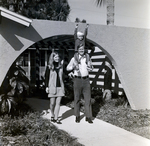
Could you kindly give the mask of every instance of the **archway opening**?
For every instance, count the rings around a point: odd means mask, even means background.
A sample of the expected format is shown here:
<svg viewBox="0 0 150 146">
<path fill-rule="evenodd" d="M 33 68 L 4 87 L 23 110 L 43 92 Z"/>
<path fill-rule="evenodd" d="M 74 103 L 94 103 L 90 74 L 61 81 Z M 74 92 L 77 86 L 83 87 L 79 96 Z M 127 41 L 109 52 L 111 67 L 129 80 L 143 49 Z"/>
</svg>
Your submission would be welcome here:
<svg viewBox="0 0 150 146">
<path fill-rule="evenodd" d="M 60 36 L 55 36 L 47 38 L 38 42 L 37 42 L 25 50 L 17 59 L 17 61 L 20 57 L 22 61 L 20 65 L 26 72 L 26 74 L 29 80 L 30 80 L 30 84 L 32 88 L 42 87 L 44 76 L 45 71 L 48 61 L 49 56 L 51 52 L 51 48 L 55 48 L 62 56 L 62 60 L 63 58 L 65 62 L 65 68 L 72 57 L 73 57 L 74 53 L 74 36 L 72 35 L 58 35 Z M 94 66 L 94 70 L 89 75 L 92 88 L 93 87 L 98 87 L 102 89 L 103 91 L 104 87 L 104 72 L 106 57 L 110 60 L 112 60 L 106 50 L 99 45 L 92 41 L 88 39 L 87 39 L 86 43 L 86 47 L 90 56 Z M 116 96 L 124 94 L 124 91 L 113 64 L 112 65 L 112 81 L 111 85 L 112 89 L 111 89 Z M 65 77 L 67 80 L 67 73 L 66 71 Z"/>
</svg>

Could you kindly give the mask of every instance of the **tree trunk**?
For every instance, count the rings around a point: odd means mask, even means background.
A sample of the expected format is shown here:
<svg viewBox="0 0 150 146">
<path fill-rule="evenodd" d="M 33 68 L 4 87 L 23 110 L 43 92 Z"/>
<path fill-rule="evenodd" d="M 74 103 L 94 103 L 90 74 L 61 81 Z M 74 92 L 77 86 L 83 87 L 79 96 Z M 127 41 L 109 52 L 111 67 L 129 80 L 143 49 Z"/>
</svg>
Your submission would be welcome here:
<svg viewBox="0 0 150 146">
<path fill-rule="evenodd" d="M 107 25 L 114 25 L 114 0 L 107 0 Z"/>
</svg>

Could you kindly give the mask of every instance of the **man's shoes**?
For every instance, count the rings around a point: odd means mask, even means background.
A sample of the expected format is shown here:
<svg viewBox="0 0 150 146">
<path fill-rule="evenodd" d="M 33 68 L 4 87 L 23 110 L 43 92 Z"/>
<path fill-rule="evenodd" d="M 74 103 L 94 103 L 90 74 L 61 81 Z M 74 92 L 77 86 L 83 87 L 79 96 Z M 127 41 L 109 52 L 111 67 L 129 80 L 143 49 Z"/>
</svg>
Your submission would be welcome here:
<svg viewBox="0 0 150 146">
<path fill-rule="evenodd" d="M 58 124 L 62 124 L 62 121 L 61 123 L 59 119 L 57 119 L 56 122 Z"/>
<path fill-rule="evenodd" d="M 51 122 L 55 122 L 55 121 L 54 117 L 51 117 Z"/>
<path fill-rule="evenodd" d="M 62 122 L 58 119 L 53 119 L 53 121 L 51 120 L 53 123 L 62 124 Z"/>
<path fill-rule="evenodd" d="M 78 123 L 80 123 L 80 115 L 78 118 L 77 116 L 75 122 Z"/>
<path fill-rule="evenodd" d="M 92 123 L 94 122 L 90 119 L 92 118 L 88 118 L 86 117 L 85 121 L 87 121 L 88 123 Z"/>
</svg>

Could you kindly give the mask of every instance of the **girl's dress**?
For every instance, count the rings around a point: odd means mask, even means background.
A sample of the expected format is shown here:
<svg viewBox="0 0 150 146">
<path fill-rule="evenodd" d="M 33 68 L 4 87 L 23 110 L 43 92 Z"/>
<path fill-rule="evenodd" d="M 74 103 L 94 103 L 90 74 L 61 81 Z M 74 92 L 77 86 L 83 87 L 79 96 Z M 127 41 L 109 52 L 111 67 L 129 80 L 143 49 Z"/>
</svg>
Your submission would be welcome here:
<svg viewBox="0 0 150 146">
<path fill-rule="evenodd" d="M 64 96 L 64 93 L 62 89 L 61 84 L 59 73 L 60 68 L 56 68 L 56 66 L 54 63 L 54 72 L 56 72 L 57 76 L 55 81 L 56 83 L 56 93 L 55 94 L 49 93 L 48 96 L 49 98 L 56 97 L 60 97 Z"/>
</svg>

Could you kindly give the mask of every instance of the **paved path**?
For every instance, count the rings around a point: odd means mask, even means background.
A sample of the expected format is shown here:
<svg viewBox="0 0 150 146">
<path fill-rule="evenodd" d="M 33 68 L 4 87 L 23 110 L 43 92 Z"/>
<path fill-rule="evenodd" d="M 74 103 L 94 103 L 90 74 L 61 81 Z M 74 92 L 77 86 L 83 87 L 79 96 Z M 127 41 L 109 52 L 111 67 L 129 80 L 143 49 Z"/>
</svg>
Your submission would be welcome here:
<svg viewBox="0 0 150 146">
<path fill-rule="evenodd" d="M 86 146 L 150 146 L 150 140 L 137 135 L 120 128 L 108 123 L 98 119 L 94 119 L 93 124 L 88 124 L 90 123 L 85 122 L 85 118 L 83 113 L 81 113 L 81 118 L 82 118 L 80 123 L 75 123 L 75 117 L 73 113 L 73 109 L 69 108 L 65 106 L 61 106 L 60 113 L 61 118 L 62 116 L 62 121 L 61 119 L 62 124 L 55 124 L 58 128 L 64 130 L 70 134 L 72 136 L 76 137 L 78 140 L 78 142 Z M 32 107 L 36 110 L 41 111 L 49 109 L 49 100 L 45 100 L 32 98 L 29 98 L 27 101 L 28 104 L 32 105 Z M 50 114 L 48 113 L 47 115 L 43 115 L 43 119 L 44 118 L 50 119 Z"/>
</svg>

